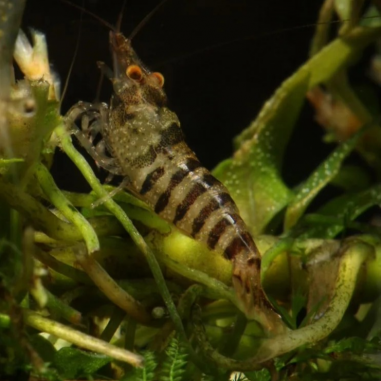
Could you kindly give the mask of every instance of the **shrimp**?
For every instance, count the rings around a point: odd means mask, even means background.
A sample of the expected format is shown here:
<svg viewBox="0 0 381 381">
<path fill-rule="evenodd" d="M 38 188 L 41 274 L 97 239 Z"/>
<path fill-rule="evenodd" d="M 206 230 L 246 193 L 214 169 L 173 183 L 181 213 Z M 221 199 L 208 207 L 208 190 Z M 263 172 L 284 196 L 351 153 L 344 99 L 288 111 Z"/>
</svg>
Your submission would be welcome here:
<svg viewBox="0 0 381 381">
<path fill-rule="evenodd" d="M 260 276 L 261 257 L 252 237 L 240 215 L 237 207 L 225 186 L 215 178 L 202 166 L 195 153 L 188 147 L 177 115 L 167 107 L 167 97 L 164 90 L 164 77 L 159 73 L 150 71 L 141 61 L 132 47 L 130 40 L 118 32 L 110 32 L 110 47 L 113 58 L 114 72 L 100 62 L 100 67 L 112 83 L 114 92 L 111 98 L 109 108 L 105 103 L 98 106 L 82 102 L 71 108 L 66 117 L 66 123 L 71 127 L 82 114 L 82 130 L 88 132 L 89 139 L 78 129 L 74 133 L 99 166 L 116 175 L 124 177 L 123 184 L 127 190 L 148 204 L 154 212 L 196 240 L 205 244 L 212 250 L 223 253 L 233 264 L 232 282 L 242 309 L 248 317 L 252 317 L 271 328 L 280 317 L 274 312 L 261 287 Z M 103 137 L 95 148 L 92 140 L 99 132 Z"/>
</svg>

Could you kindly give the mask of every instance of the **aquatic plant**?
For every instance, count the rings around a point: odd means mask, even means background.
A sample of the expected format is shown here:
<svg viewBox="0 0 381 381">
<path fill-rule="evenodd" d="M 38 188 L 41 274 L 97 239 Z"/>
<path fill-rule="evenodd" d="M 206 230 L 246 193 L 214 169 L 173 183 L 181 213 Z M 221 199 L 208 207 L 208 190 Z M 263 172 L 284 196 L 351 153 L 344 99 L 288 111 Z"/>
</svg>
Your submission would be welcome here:
<svg viewBox="0 0 381 381">
<path fill-rule="evenodd" d="M 234 156 L 219 164 L 213 172 L 229 189 L 253 235 L 262 255 L 261 280 L 268 297 L 281 319 L 273 325 L 244 314 L 231 285 L 232 266 L 230 261 L 187 236 L 153 213 L 145 204 L 126 192 L 117 192 L 113 198 L 107 197 L 115 188 L 100 183 L 89 164 L 75 146 L 60 110 L 59 85 L 50 68 L 44 35 L 32 31 L 32 44 L 19 28 L 24 2 L 17 0 L 0 2 L 0 42 L 2 54 L 0 58 L 0 209 L 1 213 L 0 270 L 0 376 L 8 377 L 26 373 L 42 379 L 105 378 L 132 380 L 227 380 L 233 371 L 235 380 L 379 379 L 380 327 L 381 252 L 380 229 L 369 217 L 378 213 L 380 201 L 381 133 L 378 112 L 351 85 L 347 75 L 366 48 L 377 42 L 381 35 L 378 1 L 365 10 L 352 1 L 338 1 L 336 17 L 351 21 L 340 24 L 336 37 L 330 38 L 326 21 L 334 16 L 333 1 L 324 2 L 311 50 L 311 58 L 278 88 L 253 122 L 236 138 Z M 313 106 L 318 120 L 326 130 L 326 141 L 336 145 L 331 154 L 300 184 L 292 189 L 285 183 L 280 171 L 286 149 L 306 96 Z M 63 150 L 93 189 L 90 193 L 67 192 L 58 187 L 50 172 L 57 150 Z M 341 192 L 320 206 L 313 203 L 324 188 L 333 183 Z M 13 83 L 12 55 L 26 78 Z M 352 154 L 362 158 L 354 166 L 347 161 Z M 378 74 L 376 57 L 373 61 L 373 77 Z"/>
</svg>

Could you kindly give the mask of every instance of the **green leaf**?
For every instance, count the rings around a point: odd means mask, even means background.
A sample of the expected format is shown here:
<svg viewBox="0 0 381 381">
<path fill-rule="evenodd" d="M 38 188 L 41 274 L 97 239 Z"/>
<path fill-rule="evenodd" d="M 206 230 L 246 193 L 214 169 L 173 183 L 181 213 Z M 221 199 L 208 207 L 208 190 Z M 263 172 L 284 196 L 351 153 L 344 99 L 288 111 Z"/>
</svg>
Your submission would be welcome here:
<svg viewBox="0 0 381 381">
<path fill-rule="evenodd" d="M 348 222 L 354 220 L 372 206 L 381 204 L 381 185 L 377 185 L 365 191 L 352 194 L 346 194 L 334 199 L 321 208 L 318 212 L 322 219 L 322 221 L 311 228 L 301 236 L 304 238 L 312 237 L 317 238 L 333 238 L 343 230 L 347 226 Z M 328 217 L 326 224 L 322 224 L 324 217 Z"/>
<path fill-rule="evenodd" d="M 338 174 L 343 161 L 355 147 L 359 137 L 363 133 L 363 128 L 360 132 L 339 146 L 310 176 L 298 190 L 295 196 L 289 205 L 286 212 L 284 225 L 286 230 L 287 230 L 294 226 L 302 215 L 308 206 L 319 192 Z"/>
<path fill-rule="evenodd" d="M 74 379 L 83 376 L 91 376 L 99 369 L 112 361 L 112 358 L 103 355 L 87 352 L 75 348 L 65 347 L 55 353 L 52 365 L 57 369 L 61 377 L 67 379 Z"/>
<path fill-rule="evenodd" d="M 272 305 L 274 307 L 281 317 L 283 321 L 288 327 L 292 329 L 296 329 L 296 327 L 294 323 L 294 319 L 290 316 L 289 312 L 286 308 L 281 305 L 277 303 L 276 299 L 273 298 L 269 295 L 267 295 L 267 297 Z"/>
<path fill-rule="evenodd" d="M 303 103 L 309 79 L 308 75 L 304 72 L 299 75 L 297 83 L 291 88 L 285 85 L 281 86 L 274 95 L 271 106 L 266 107 L 252 127 L 245 131 L 251 131 L 243 134 L 246 140 L 239 138 L 238 142 L 240 146 L 234 157 L 221 163 L 213 172 L 216 177 L 225 184 L 239 208 L 243 219 L 251 227 L 254 234 L 261 232 L 274 216 L 288 204 L 292 194 L 281 178 L 280 169 L 284 151 Z"/>
<path fill-rule="evenodd" d="M 344 352 L 349 351 L 353 353 L 376 352 L 381 350 L 381 344 L 378 339 L 370 341 L 357 337 L 349 337 L 336 342 L 332 342 L 325 348 L 324 352 L 325 354 L 334 353 L 340 353 Z"/>
<path fill-rule="evenodd" d="M 368 27 L 380 27 L 381 25 L 381 16 L 376 6 L 372 5 L 368 9 L 365 13 L 360 21 L 360 25 Z"/>
<path fill-rule="evenodd" d="M 187 354 L 184 349 L 176 338 L 173 338 L 170 343 L 166 351 L 167 356 L 162 365 L 162 374 L 160 378 L 161 381 L 181 381 L 184 373 L 187 362 Z"/>
<path fill-rule="evenodd" d="M 296 329 L 297 325 L 297 318 L 299 314 L 306 305 L 307 301 L 307 299 L 306 295 L 304 295 L 302 291 L 298 289 L 293 293 L 291 303 L 291 314 L 294 321 L 294 325 Z"/>
<path fill-rule="evenodd" d="M 45 338 L 39 334 L 33 334 L 29 339 L 30 343 L 44 361 L 47 362 L 51 363 L 53 361 L 56 350 L 50 341 L 49 341 Z"/>
<path fill-rule="evenodd" d="M 371 185 L 371 180 L 369 174 L 364 171 L 361 167 L 352 165 L 343 165 L 340 169 L 336 176 L 332 179 L 330 183 L 335 186 L 341 188 L 346 191 L 353 191 L 351 192 L 364 190 Z"/>
<path fill-rule="evenodd" d="M 258 371 L 246 372 L 245 374 L 248 380 L 251 381 L 271 381 L 271 375 L 269 371 L 269 370 L 264 368 Z"/>
<path fill-rule="evenodd" d="M 143 368 L 136 368 L 130 373 L 125 374 L 121 381 L 153 381 L 155 376 L 155 370 L 158 364 L 155 356 L 154 352 L 149 351 L 145 351 L 142 355 L 144 356 L 144 364 L 145 364 Z"/>
<path fill-rule="evenodd" d="M 354 5 L 354 1 L 352 0 L 335 0 L 334 2 L 337 13 L 339 15 L 340 19 L 344 21 L 350 19 L 351 19 L 352 13 L 352 9 Z"/>
</svg>

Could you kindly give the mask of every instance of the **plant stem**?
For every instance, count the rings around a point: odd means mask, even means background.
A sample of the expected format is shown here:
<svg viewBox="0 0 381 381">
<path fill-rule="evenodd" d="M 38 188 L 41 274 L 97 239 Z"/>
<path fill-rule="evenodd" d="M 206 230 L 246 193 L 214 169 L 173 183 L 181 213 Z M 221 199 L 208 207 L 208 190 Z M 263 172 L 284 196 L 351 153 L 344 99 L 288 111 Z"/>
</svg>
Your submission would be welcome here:
<svg viewBox="0 0 381 381">
<path fill-rule="evenodd" d="M 114 346 L 101 340 L 85 334 L 79 331 L 75 330 L 60 323 L 51 320 L 29 310 L 24 310 L 24 318 L 26 324 L 36 329 L 53 335 L 63 339 L 82 348 L 101 353 L 121 361 L 126 362 L 136 367 L 143 367 L 143 357 L 129 351 Z"/>
<path fill-rule="evenodd" d="M 143 306 L 129 294 L 118 285 L 102 267 L 97 261 L 82 250 L 78 250 L 77 259 L 82 267 L 97 286 L 110 300 L 135 319 L 142 324 L 146 324 L 150 322 L 151 316 Z"/>
<path fill-rule="evenodd" d="M 107 208 L 121 223 L 146 258 L 168 310 L 178 332 L 184 341 L 188 341 L 182 323 L 165 282 L 162 272 L 156 258 L 144 240 L 120 206 L 111 199 L 105 199 L 104 204 Z M 79 153 L 75 148 L 63 124 L 54 130 L 61 141 L 62 148 L 65 152 L 81 172 L 87 181 L 99 198 L 106 197 L 107 193 L 103 188 L 99 181 L 94 174 L 91 168 L 87 162 Z"/>
<path fill-rule="evenodd" d="M 263 367 L 263 363 L 273 358 L 293 350 L 303 345 L 316 342 L 328 336 L 337 326 L 340 322 L 351 300 L 356 283 L 357 276 L 364 262 L 369 256 L 373 254 L 373 248 L 369 245 L 361 241 L 352 240 L 347 243 L 342 251 L 342 255 L 337 277 L 336 282 L 336 286 L 328 308 L 323 316 L 314 323 L 299 329 L 267 339 L 263 340 L 255 356 L 247 360 L 240 361 L 228 358 L 217 352 L 209 343 L 204 330 L 202 323 L 201 311 L 195 307 L 192 315 L 195 336 L 204 355 L 211 359 L 216 365 L 227 369 L 239 371 L 246 371 L 259 369 Z"/>
<path fill-rule="evenodd" d="M 76 208 L 67 200 L 55 183 L 49 171 L 41 162 L 36 168 L 35 172 L 38 180 L 43 190 L 53 204 L 62 214 L 69 221 L 76 227 L 81 234 L 86 244 L 87 248 L 89 254 L 99 250 L 100 247 L 98 238 L 94 230 L 84 216 L 78 212 Z"/>
</svg>

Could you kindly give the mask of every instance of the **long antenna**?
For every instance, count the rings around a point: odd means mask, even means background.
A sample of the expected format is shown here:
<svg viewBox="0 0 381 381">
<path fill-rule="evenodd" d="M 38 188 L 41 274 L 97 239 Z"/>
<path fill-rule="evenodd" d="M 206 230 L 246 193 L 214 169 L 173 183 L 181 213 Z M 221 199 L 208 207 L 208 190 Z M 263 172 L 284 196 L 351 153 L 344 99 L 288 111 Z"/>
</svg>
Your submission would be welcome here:
<svg viewBox="0 0 381 381">
<path fill-rule="evenodd" d="M 315 27 L 319 25 L 327 25 L 341 24 L 346 22 L 351 21 L 350 17 L 349 19 L 322 21 L 312 23 L 277 29 L 269 32 L 262 33 L 255 35 L 247 35 L 249 36 L 235 38 L 225 41 L 200 48 L 176 57 L 157 62 L 155 62 L 155 65 L 160 65 L 164 63 L 168 63 L 194 56 L 212 50 L 217 49 L 234 44 L 238 42 L 247 41 L 259 40 L 264 38 L 278 35 L 284 32 L 286 33 L 295 32 L 299 30 L 307 29 Z M 360 20 L 367 20 L 380 18 L 380 15 L 375 15 L 373 16 L 364 16 L 360 17 Z"/>
<path fill-rule="evenodd" d="M 94 13 L 88 10 L 83 7 L 77 5 L 68 0 L 60 0 L 68 5 L 81 11 L 91 16 L 98 21 L 108 28 L 117 33 L 120 32 L 123 14 L 124 9 L 126 4 L 126 0 L 123 1 L 122 11 L 119 15 L 116 27 L 106 21 Z M 162 0 L 155 8 L 148 13 L 132 32 L 129 37 L 130 40 L 136 36 L 137 34 L 150 19 L 157 11 L 160 8 L 169 0 Z"/>
<path fill-rule="evenodd" d="M 81 9 L 80 21 L 77 40 L 73 56 L 65 82 L 62 93 L 60 101 L 59 108 L 61 108 L 64 99 L 68 88 L 70 79 L 74 66 L 76 58 L 78 54 L 82 29 L 83 11 L 83 10 L 85 8 Z M 84 0 L 82 0 L 82 5 L 84 5 Z"/>
<path fill-rule="evenodd" d="M 114 31 L 115 32 L 117 32 L 116 27 L 106 21 L 94 13 L 88 10 L 83 7 L 77 5 L 68 0 L 59 0 L 61 1 L 72 7 L 77 9 L 84 13 L 88 14 L 108 28 Z"/>
<path fill-rule="evenodd" d="M 168 1 L 169 0 L 162 0 L 155 8 L 148 13 L 132 32 L 129 37 L 130 40 L 132 40 L 142 28 L 157 11 L 160 7 Z"/>
<path fill-rule="evenodd" d="M 119 32 L 121 32 L 121 27 L 124 11 L 126 4 L 126 0 L 124 0 L 122 6 L 122 8 L 119 14 L 116 26 L 116 30 Z"/>
</svg>

